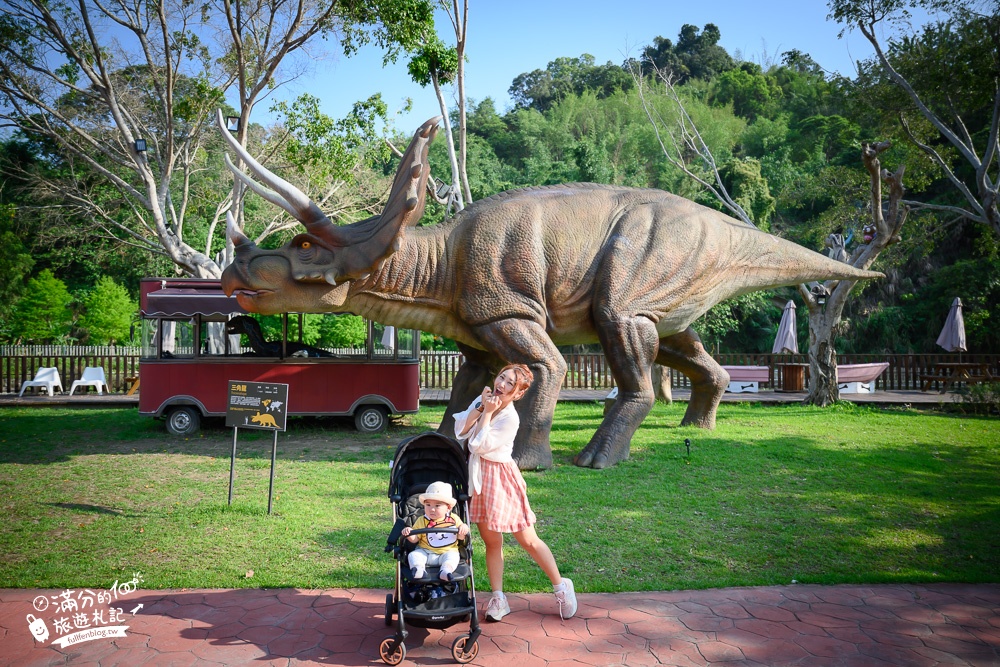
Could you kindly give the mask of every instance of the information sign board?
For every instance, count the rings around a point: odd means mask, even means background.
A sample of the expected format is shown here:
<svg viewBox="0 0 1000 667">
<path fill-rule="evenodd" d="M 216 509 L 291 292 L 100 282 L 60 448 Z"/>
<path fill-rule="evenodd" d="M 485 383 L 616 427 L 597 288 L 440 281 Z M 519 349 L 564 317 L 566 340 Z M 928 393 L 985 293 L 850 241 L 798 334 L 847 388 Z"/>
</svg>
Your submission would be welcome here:
<svg viewBox="0 0 1000 667">
<path fill-rule="evenodd" d="M 288 384 L 251 382 L 247 381 L 231 380 L 229 382 L 226 422 L 226 427 L 251 428 L 280 431 L 286 431 Z"/>
</svg>

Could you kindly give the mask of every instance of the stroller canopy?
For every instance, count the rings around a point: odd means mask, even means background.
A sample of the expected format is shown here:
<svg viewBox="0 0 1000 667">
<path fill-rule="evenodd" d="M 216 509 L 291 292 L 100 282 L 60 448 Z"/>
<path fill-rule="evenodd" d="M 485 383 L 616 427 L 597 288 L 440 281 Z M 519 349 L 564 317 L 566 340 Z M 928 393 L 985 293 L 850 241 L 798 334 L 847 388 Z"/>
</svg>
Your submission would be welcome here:
<svg viewBox="0 0 1000 667">
<path fill-rule="evenodd" d="M 456 499 L 467 494 L 468 484 L 468 471 L 466 455 L 461 445 L 453 439 L 436 432 L 425 432 L 404 440 L 398 445 L 393 459 L 388 496 L 395 501 L 404 500 L 413 494 L 423 492 L 431 482 L 442 481 L 451 483 Z"/>
</svg>

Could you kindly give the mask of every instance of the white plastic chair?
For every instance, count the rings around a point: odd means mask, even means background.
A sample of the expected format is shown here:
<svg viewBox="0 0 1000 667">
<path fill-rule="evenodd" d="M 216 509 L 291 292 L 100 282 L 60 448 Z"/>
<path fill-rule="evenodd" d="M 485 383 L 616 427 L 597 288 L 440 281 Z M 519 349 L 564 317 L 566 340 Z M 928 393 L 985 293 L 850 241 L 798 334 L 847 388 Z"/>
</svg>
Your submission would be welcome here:
<svg viewBox="0 0 1000 667">
<path fill-rule="evenodd" d="M 18 397 L 22 396 L 26 388 L 31 387 L 42 387 L 46 388 L 50 397 L 54 395 L 54 388 L 57 386 L 60 392 L 64 391 L 57 368 L 53 367 L 44 367 L 38 369 L 33 380 L 23 381 Z"/>
<path fill-rule="evenodd" d="M 103 367 L 86 367 L 80 379 L 73 382 L 69 394 L 72 395 L 78 387 L 92 386 L 96 388 L 98 395 L 102 395 L 102 390 L 107 388 L 106 377 Z"/>
</svg>

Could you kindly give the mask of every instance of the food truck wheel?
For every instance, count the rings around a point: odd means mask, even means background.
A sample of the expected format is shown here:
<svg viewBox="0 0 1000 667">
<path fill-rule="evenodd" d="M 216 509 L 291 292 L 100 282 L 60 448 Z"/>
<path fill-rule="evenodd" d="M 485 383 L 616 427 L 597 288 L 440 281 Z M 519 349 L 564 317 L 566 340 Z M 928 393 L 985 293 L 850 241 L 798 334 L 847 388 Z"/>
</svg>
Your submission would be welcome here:
<svg viewBox="0 0 1000 667">
<path fill-rule="evenodd" d="M 166 419 L 166 428 L 169 433 L 178 436 L 186 436 L 194 434 L 198 431 L 200 424 L 200 413 L 196 408 L 189 406 L 182 406 L 169 409 Z"/>
<path fill-rule="evenodd" d="M 354 416 L 356 429 L 360 432 L 367 433 L 377 433 L 385 430 L 388 423 L 388 411 L 384 406 L 376 405 L 366 405 L 361 407 L 356 411 Z"/>
</svg>

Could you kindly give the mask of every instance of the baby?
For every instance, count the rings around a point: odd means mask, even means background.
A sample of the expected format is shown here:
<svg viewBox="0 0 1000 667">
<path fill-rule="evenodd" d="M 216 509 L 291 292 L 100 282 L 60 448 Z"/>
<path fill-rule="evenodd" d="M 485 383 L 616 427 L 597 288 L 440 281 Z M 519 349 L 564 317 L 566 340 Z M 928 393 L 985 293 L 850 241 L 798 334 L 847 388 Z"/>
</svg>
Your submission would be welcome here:
<svg viewBox="0 0 1000 667">
<path fill-rule="evenodd" d="M 445 482 L 433 482 L 427 487 L 426 492 L 417 496 L 424 509 L 424 516 L 418 518 L 412 527 L 403 528 L 402 535 L 412 543 L 418 543 L 418 547 L 409 554 L 408 562 L 412 570 L 414 579 L 424 578 L 427 565 L 440 567 L 440 580 L 449 581 L 460 561 L 458 541 L 469 534 L 469 527 L 451 512 L 456 503 L 450 484 Z M 458 528 L 457 534 L 449 532 L 438 533 L 434 532 L 412 535 L 412 531 L 428 528 Z"/>
</svg>

